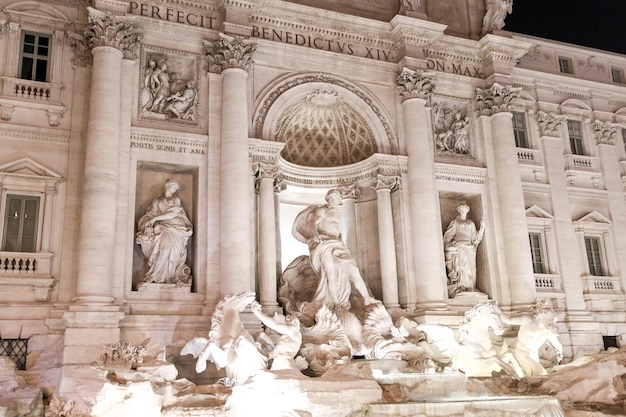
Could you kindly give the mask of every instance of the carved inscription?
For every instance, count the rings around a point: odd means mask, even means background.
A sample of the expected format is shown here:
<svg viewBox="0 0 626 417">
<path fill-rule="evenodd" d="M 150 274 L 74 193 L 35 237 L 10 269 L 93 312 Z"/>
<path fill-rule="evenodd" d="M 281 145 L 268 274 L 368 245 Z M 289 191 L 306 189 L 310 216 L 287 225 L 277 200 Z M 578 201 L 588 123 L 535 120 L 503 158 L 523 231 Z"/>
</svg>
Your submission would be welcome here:
<svg viewBox="0 0 626 417">
<path fill-rule="evenodd" d="M 130 7 L 130 13 L 133 14 L 166 21 L 176 23 L 205 28 L 213 29 L 216 21 L 216 18 L 209 16 L 192 13 L 181 10 L 172 9 L 167 7 L 132 1 L 129 3 Z"/>
<path fill-rule="evenodd" d="M 204 149 L 185 146 L 166 144 L 158 144 L 143 142 L 135 141 L 131 141 L 131 148 L 145 149 L 150 150 L 162 151 L 175 153 L 179 153 L 199 155 L 205 155 L 206 153 Z"/>
<path fill-rule="evenodd" d="M 448 62 L 432 59 L 428 59 L 426 63 L 428 69 L 443 72 L 472 77 L 478 78 L 482 78 L 482 74 L 478 66 L 468 65 L 461 63 L 456 63 Z"/>
<path fill-rule="evenodd" d="M 318 37 L 313 35 L 306 35 L 288 31 L 272 29 L 265 27 L 252 26 L 252 37 L 300 46 L 358 56 L 383 61 L 393 61 L 394 57 L 392 51 L 371 47 L 367 47 L 356 44 Z"/>
</svg>

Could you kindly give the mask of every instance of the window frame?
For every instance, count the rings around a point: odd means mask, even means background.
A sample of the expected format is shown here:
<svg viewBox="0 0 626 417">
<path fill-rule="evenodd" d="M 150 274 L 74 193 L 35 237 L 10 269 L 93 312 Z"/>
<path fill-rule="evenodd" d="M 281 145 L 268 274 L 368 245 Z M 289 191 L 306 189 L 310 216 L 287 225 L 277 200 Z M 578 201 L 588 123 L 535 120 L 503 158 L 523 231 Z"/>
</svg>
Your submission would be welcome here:
<svg viewBox="0 0 626 417">
<path fill-rule="evenodd" d="M 50 82 L 50 76 L 52 48 L 52 35 L 22 29 L 20 37 L 20 45 L 18 67 L 17 74 L 18 78 L 23 80 L 47 83 Z M 24 64 L 27 57 L 33 60 L 30 79 L 24 76 Z M 31 53 L 25 51 L 26 39 L 27 36 L 33 36 L 35 39 L 33 46 L 34 51 Z M 40 39 L 46 39 L 48 44 L 46 47 L 47 51 L 47 55 L 39 55 L 40 47 Z M 37 68 L 44 61 L 46 66 L 44 79 L 39 79 Z"/>
<path fill-rule="evenodd" d="M 563 284 L 561 275 L 559 268 L 556 239 L 554 233 L 554 217 L 550 214 L 536 205 L 534 205 L 526 209 L 526 219 L 528 234 L 534 233 L 540 236 L 540 240 L 542 247 L 542 263 L 544 267 L 544 273 L 535 272 L 533 264 L 533 271 L 535 282 L 535 288 L 537 292 L 563 293 Z M 531 255 L 531 261 L 534 261 L 532 255 L 532 250 L 529 237 L 529 251 Z"/>
<path fill-rule="evenodd" d="M 513 111 L 512 114 L 513 114 L 512 121 L 516 147 L 518 148 L 531 149 L 531 144 L 529 138 L 528 123 L 526 113 L 522 111 Z M 519 136 L 523 136 L 523 140 L 519 140 Z M 516 124 L 519 122 L 521 126 Z"/>
<path fill-rule="evenodd" d="M 626 79 L 624 71 L 624 69 L 622 68 L 611 66 L 611 78 L 614 83 L 622 84 L 626 84 Z"/>
<path fill-rule="evenodd" d="M 582 121 L 573 119 L 567 119 L 567 129 L 569 152 L 574 155 L 587 156 L 585 142 L 585 137 L 583 129 L 583 125 Z M 572 126 L 577 126 L 580 134 L 577 136 L 573 135 L 573 131 Z M 577 144 L 573 141 L 578 141 L 578 146 L 573 146 Z"/>
<path fill-rule="evenodd" d="M 590 275 L 596 277 L 603 277 L 607 276 L 607 266 L 606 251 L 604 247 L 602 235 L 585 234 L 583 238 L 585 247 L 584 246 L 587 262 L 587 270 Z M 596 247 L 594 248 L 590 248 L 590 244 L 595 243 Z"/>
<path fill-rule="evenodd" d="M 557 63 L 558 61 L 559 72 L 563 74 L 574 74 L 573 61 L 573 59 L 569 57 L 559 56 L 558 55 Z"/>
<path fill-rule="evenodd" d="M 8 193 L 3 196 L 3 200 L 5 207 L 3 218 L 3 222 L 2 239 L 0 243 L 0 251 L 5 252 L 30 253 L 36 253 L 40 239 L 41 229 L 42 225 L 41 220 L 41 196 L 37 195 Z M 32 250 L 24 250 L 24 217 L 20 217 L 18 228 L 17 243 L 16 242 L 17 250 L 7 250 L 8 225 L 12 217 L 8 210 L 8 206 L 10 199 L 17 200 L 17 199 L 21 200 L 21 208 L 25 210 L 25 205 L 27 201 L 36 201 L 35 216 L 35 224 L 33 238 Z"/>
<path fill-rule="evenodd" d="M 545 242 L 544 244 L 545 236 L 541 231 L 529 230 L 528 234 L 531 253 L 531 258 L 533 265 L 533 274 L 547 274 L 549 270 L 549 267 L 547 263 L 545 252 Z M 533 237 L 537 237 L 536 238 L 537 247 L 535 248 L 533 244 Z M 536 252 L 539 256 L 539 260 L 535 257 Z M 536 266 L 541 267 L 537 270 Z"/>
</svg>

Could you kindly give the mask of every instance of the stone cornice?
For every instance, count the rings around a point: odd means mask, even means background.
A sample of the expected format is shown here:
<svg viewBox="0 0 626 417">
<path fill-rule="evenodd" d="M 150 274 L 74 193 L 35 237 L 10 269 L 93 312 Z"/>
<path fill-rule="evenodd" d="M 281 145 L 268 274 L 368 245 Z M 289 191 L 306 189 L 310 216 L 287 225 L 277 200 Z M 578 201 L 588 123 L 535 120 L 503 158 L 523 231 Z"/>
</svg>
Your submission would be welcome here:
<svg viewBox="0 0 626 417">
<path fill-rule="evenodd" d="M 516 40 L 509 38 L 487 34 L 478 43 L 478 53 L 482 60 L 488 62 L 497 61 L 509 64 L 513 67 L 523 55 L 527 53 L 532 46 L 532 43 L 523 41 Z"/>
<path fill-rule="evenodd" d="M 396 15 L 390 23 L 392 36 L 395 41 L 420 46 L 425 46 L 430 45 L 442 37 L 444 31 L 447 26 L 442 24 L 412 18 L 400 15 Z"/>
<path fill-rule="evenodd" d="M 276 164 L 280 154 L 286 143 L 271 141 L 265 141 L 258 139 L 250 139 L 249 144 L 249 158 L 252 163 L 265 163 Z"/>
<path fill-rule="evenodd" d="M 200 135 L 181 132 L 164 131 L 160 130 L 141 128 L 135 127 L 131 129 L 131 141 L 138 141 L 156 144 L 183 146 L 206 149 L 208 140 L 207 135 Z"/>
<path fill-rule="evenodd" d="M 249 23 L 274 28 L 279 28 L 302 34 L 314 34 L 321 37 L 368 46 L 375 46 L 390 50 L 397 50 L 397 41 L 389 31 L 389 25 L 379 22 L 364 24 L 360 24 L 360 19 L 351 15 L 349 21 L 345 15 L 314 9 L 320 13 L 333 14 L 333 19 L 324 18 L 313 13 L 307 13 L 308 8 L 298 5 L 285 3 L 280 10 L 266 7 L 254 9 L 249 18 Z M 300 10 L 287 10 L 290 8 L 297 8 Z"/>
<path fill-rule="evenodd" d="M 440 163 L 435 163 L 435 179 L 438 181 L 446 181 L 476 184 L 484 184 L 485 182 L 487 172 L 486 168 L 478 167 L 473 167 Z"/>
<path fill-rule="evenodd" d="M 481 63 L 481 59 L 476 41 L 448 36 L 443 36 L 425 49 L 425 54 L 427 58 L 439 59 L 442 60 L 456 62 L 464 62 L 478 65 Z"/>
<path fill-rule="evenodd" d="M 278 159 L 282 180 L 287 183 L 311 186 L 328 186 L 333 187 L 346 185 L 364 181 L 371 181 L 376 179 L 378 175 L 395 176 L 400 176 L 407 171 L 407 157 L 403 156 L 395 156 L 383 154 L 375 154 L 363 161 L 347 166 L 332 168 L 323 168 L 313 169 L 299 166 L 290 163 L 281 158 Z"/>
<path fill-rule="evenodd" d="M 32 128 L 24 126 L 20 126 L 3 123 L 1 137 L 19 140 L 34 140 L 64 144 L 70 143 L 70 132 L 37 128 Z"/>
</svg>

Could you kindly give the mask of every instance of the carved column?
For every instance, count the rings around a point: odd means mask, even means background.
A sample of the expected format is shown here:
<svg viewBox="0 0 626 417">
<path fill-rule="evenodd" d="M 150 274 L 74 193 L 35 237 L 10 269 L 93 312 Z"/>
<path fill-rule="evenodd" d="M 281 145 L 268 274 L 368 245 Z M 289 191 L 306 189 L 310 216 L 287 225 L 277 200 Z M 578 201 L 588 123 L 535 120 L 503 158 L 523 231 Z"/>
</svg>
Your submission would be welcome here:
<svg viewBox="0 0 626 417">
<path fill-rule="evenodd" d="M 248 148 L 247 72 L 252 62 L 252 55 L 256 48 L 256 44 L 246 42 L 240 38 L 232 38 L 223 36 L 215 43 L 205 42 L 204 47 L 209 63 L 209 71 L 222 74 L 222 103 L 220 161 L 220 207 L 219 212 L 220 226 L 219 230 L 220 248 L 220 287 L 222 296 L 250 289 L 251 259 L 251 240 L 252 232 L 249 213 L 251 203 Z"/>
<path fill-rule="evenodd" d="M 85 33 L 88 43 L 92 50 L 93 60 L 84 165 L 84 175 L 79 246 L 78 278 L 75 302 L 79 304 L 110 304 L 113 300 L 111 292 L 115 245 L 120 143 L 120 109 L 122 82 L 122 61 L 125 54 L 132 54 L 132 49 L 142 37 L 133 31 L 130 21 L 124 21 L 90 8 L 89 23 Z"/>
<path fill-rule="evenodd" d="M 492 143 L 486 145 L 493 148 L 493 160 L 487 162 L 493 166 L 491 178 L 495 178 L 495 183 L 500 224 L 501 240 L 505 255 L 506 269 L 503 275 L 508 279 L 508 283 L 512 305 L 518 305 L 522 306 L 534 303 L 536 295 L 530 250 L 522 185 L 518 164 L 512 121 L 511 102 L 518 96 L 521 89 L 504 86 L 494 83 L 489 89 L 477 89 L 476 106 L 479 118 L 489 118 L 489 122 Z"/>
<path fill-rule="evenodd" d="M 277 258 L 276 219 L 274 189 L 274 183 L 278 169 L 277 165 L 260 163 L 255 165 L 256 186 L 259 197 L 258 219 L 259 227 L 258 257 L 259 267 L 258 271 L 259 277 L 259 299 L 264 308 L 273 309 L 278 305 L 277 300 L 277 270 L 276 266 Z"/>
<path fill-rule="evenodd" d="M 356 201 L 358 197 L 358 190 L 355 184 L 339 187 L 343 199 L 342 202 L 342 233 L 344 242 L 351 254 L 354 260 L 358 263 L 357 225 L 356 218 Z"/>
<path fill-rule="evenodd" d="M 432 132 L 430 120 L 430 111 L 427 105 L 434 87 L 433 82 L 434 75 L 410 70 L 405 68 L 397 79 L 397 88 L 402 98 L 404 133 L 408 158 L 408 170 L 407 175 L 409 183 L 406 189 L 409 195 L 413 258 L 413 276 L 409 276 L 415 283 L 417 304 L 417 309 L 430 310 L 443 307 L 446 294 L 446 278 L 440 215 L 438 205 L 438 196 L 434 172 L 434 154 Z"/>
<path fill-rule="evenodd" d="M 395 309 L 400 307 L 399 301 L 397 263 L 393 221 L 393 217 L 391 197 L 391 191 L 396 188 L 399 178 L 394 176 L 390 176 L 378 175 L 376 182 L 378 222 L 380 258 L 383 298 L 384 305 L 389 309 Z"/>
</svg>

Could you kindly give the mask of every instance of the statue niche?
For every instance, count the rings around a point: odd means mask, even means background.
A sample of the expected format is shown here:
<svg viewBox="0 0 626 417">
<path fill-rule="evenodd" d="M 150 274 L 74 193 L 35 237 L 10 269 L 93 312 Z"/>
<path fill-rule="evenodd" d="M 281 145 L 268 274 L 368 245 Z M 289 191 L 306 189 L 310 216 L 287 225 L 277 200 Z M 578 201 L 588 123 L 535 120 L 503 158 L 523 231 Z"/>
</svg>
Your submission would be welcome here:
<svg viewBox="0 0 626 417">
<path fill-rule="evenodd" d="M 450 298 L 454 298 L 458 293 L 467 291 L 472 292 L 478 291 L 476 284 L 477 283 L 476 260 L 477 249 L 483 238 L 485 226 L 484 219 L 481 219 L 479 228 L 477 229 L 475 223 L 467 217 L 470 211 L 470 207 L 466 204 L 462 204 L 457 207 L 458 216 L 451 221 L 448 225 L 443 236 L 446 266 L 448 277 L 448 294 Z"/>
<path fill-rule="evenodd" d="M 174 284 L 178 287 L 190 287 L 192 282 L 191 270 L 187 263 L 187 248 L 188 242 L 193 233 L 193 227 L 184 209 L 180 198 L 177 193 L 181 186 L 177 180 L 169 179 L 165 182 L 163 194 L 154 199 L 144 215 L 139 219 L 136 237 L 136 241 L 141 247 L 143 253 L 147 259 L 148 270 L 141 281 L 145 283 Z"/>
</svg>

